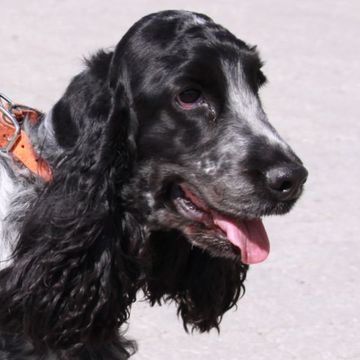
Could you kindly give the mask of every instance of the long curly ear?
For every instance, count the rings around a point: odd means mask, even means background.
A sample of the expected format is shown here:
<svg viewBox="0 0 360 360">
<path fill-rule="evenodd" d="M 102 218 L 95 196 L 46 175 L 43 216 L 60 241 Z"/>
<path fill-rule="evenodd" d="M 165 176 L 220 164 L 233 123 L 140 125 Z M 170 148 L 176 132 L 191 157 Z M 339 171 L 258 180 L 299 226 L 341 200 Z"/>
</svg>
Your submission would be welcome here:
<svg viewBox="0 0 360 360">
<path fill-rule="evenodd" d="M 26 215 L 12 266 L 4 271 L 0 276 L 5 285 L 0 291 L 0 323 L 3 328 L 16 332 L 25 332 L 38 347 L 49 347 L 56 350 L 75 350 L 116 338 L 118 327 L 128 319 L 128 308 L 135 298 L 139 272 L 137 263 L 133 260 L 141 239 L 141 232 L 134 218 L 124 210 L 121 195 L 122 186 L 131 173 L 135 154 L 133 138 L 135 129 L 126 91 L 121 80 L 113 90 L 104 83 L 99 85 L 101 91 L 92 84 L 88 89 L 84 83 L 84 75 L 79 75 L 72 83 L 55 111 L 63 111 L 67 121 L 77 122 L 78 135 L 63 147 L 64 151 L 53 163 L 53 180 L 42 190 Z M 90 98 L 85 105 L 76 93 Z M 95 93 L 89 96 L 90 87 Z"/>
<path fill-rule="evenodd" d="M 144 288 L 145 294 L 152 304 L 159 303 L 163 301 L 175 301 L 178 305 L 178 312 L 181 316 L 186 330 L 189 326 L 202 332 L 207 331 L 213 328 L 219 329 L 219 325 L 225 312 L 234 306 L 244 290 L 243 284 L 245 280 L 248 267 L 228 259 L 212 257 L 201 249 L 193 247 L 179 232 L 175 231 L 153 233 L 147 245 L 144 257 L 147 264 L 147 278 Z"/>
</svg>

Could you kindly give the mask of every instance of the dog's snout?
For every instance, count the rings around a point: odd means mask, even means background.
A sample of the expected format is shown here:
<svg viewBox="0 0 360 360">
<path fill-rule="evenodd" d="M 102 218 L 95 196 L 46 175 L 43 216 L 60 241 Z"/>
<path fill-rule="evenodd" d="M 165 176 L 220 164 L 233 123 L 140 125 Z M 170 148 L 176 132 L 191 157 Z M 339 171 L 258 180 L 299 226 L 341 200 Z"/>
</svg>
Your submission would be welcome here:
<svg viewBox="0 0 360 360">
<path fill-rule="evenodd" d="M 266 174 L 266 182 L 268 187 L 273 194 L 280 200 L 291 200 L 295 199 L 300 195 L 303 184 L 307 181 L 308 172 L 304 166 L 300 165 L 292 165 L 283 165 L 274 167 L 268 170 Z"/>
</svg>

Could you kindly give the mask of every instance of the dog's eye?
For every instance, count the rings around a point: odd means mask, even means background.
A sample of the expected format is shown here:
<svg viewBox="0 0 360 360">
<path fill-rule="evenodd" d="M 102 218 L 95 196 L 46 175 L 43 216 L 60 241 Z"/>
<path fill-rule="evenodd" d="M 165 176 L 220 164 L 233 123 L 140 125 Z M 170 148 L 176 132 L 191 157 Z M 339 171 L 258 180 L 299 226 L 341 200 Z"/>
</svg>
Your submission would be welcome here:
<svg viewBox="0 0 360 360">
<path fill-rule="evenodd" d="M 188 89 L 181 92 L 181 93 L 177 95 L 176 99 L 180 106 L 186 109 L 190 109 L 197 105 L 200 101 L 202 97 L 201 91 L 200 91 L 196 89 Z"/>
</svg>

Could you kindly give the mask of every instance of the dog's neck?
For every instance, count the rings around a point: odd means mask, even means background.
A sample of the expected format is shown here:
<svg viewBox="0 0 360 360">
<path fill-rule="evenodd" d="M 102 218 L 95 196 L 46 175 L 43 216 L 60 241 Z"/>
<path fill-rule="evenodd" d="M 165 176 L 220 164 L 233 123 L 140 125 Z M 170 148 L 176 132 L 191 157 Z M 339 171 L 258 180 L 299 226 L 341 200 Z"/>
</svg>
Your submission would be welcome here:
<svg viewBox="0 0 360 360">
<path fill-rule="evenodd" d="M 35 193 L 35 187 L 41 183 L 42 179 L 36 179 L 29 170 L 14 160 L 10 154 L 0 154 L 0 256 L 0 270 L 11 263 L 10 257 L 15 248 L 19 232 L 17 227 L 21 223 L 18 218 L 14 219 L 15 214 L 24 214 L 28 203 L 29 198 L 33 197 Z M 55 149 L 59 150 L 55 143 L 50 112 L 49 114 L 42 117 L 37 124 L 33 124 L 26 118 L 23 125 L 24 130 L 28 136 L 32 145 L 37 153 L 46 159 L 52 157 L 49 155 L 54 153 Z"/>
</svg>

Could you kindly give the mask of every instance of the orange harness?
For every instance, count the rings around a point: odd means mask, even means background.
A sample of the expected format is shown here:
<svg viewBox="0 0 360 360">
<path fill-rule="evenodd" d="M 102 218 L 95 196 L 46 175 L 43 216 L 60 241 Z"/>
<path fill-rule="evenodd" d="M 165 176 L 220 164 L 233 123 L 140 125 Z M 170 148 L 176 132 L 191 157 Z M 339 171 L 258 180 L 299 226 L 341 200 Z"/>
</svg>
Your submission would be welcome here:
<svg viewBox="0 0 360 360">
<path fill-rule="evenodd" d="M 29 139 L 22 126 L 26 118 L 33 124 L 36 124 L 39 120 L 41 116 L 41 112 L 26 106 L 15 104 L 6 97 L 0 93 L 0 152 L 8 154 L 11 154 L 16 161 L 20 162 L 33 173 L 47 182 L 52 179 L 52 172 L 47 162 L 36 153 Z"/>
</svg>

